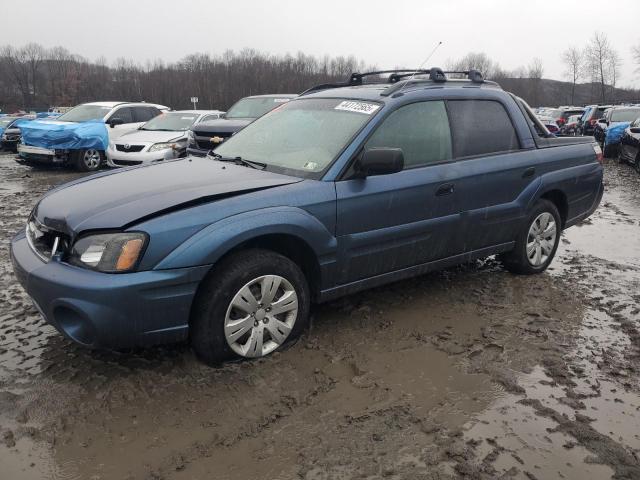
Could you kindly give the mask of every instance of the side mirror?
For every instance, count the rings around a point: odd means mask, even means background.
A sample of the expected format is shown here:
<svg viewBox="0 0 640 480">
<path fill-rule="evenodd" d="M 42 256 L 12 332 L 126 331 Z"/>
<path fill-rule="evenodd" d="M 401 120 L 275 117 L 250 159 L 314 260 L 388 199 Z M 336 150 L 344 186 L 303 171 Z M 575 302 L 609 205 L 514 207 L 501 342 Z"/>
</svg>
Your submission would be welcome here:
<svg viewBox="0 0 640 480">
<path fill-rule="evenodd" d="M 110 128 L 114 128 L 115 126 L 124 124 L 124 120 L 118 117 L 113 117 L 115 118 L 111 118 L 108 123 L 109 123 Z"/>
<path fill-rule="evenodd" d="M 607 123 L 606 119 L 602 118 L 598 120 L 598 123 L 603 124 L 607 124 Z"/>
<path fill-rule="evenodd" d="M 365 151 L 357 161 L 355 165 L 355 173 L 357 177 L 362 178 L 369 176 L 373 176 L 391 174 L 399 172 L 404 168 L 404 158 L 402 150 L 398 148 L 373 148 Z"/>
</svg>

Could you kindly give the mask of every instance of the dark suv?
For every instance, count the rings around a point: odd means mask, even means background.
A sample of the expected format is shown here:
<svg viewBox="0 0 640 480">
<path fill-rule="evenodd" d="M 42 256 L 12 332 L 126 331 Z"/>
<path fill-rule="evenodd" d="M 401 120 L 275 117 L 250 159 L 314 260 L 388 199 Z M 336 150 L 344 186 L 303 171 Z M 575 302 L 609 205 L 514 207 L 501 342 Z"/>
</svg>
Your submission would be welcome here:
<svg viewBox="0 0 640 480">
<path fill-rule="evenodd" d="M 258 119 L 218 147 L 208 158 L 193 157 L 96 175 L 53 189 L 37 203 L 24 229 L 10 243 L 16 275 L 47 321 L 70 338 L 87 346 L 120 347 L 189 339 L 200 358 L 212 363 L 230 357 L 264 357 L 298 336 L 308 324 L 311 304 L 495 254 L 510 272 L 533 275 L 545 271 L 554 257 L 562 230 L 581 222 L 597 208 L 604 188 L 601 148 L 587 137 L 553 138 L 523 101 L 471 70 L 468 80 L 448 80 L 444 71 L 435 69 L 391 75 L 388 83 L 363 84 L 364 74 L 354 74 L 345 83 L 319 86 Z"/>
<path fill-rule="evenodd" d="M 603 117 L 606 110 L 612 107 L 609 105 L 589 105 L 580 120 L 578 128 L 581 135 L 586 135 L 593 136 L 595 127 L 599 119 Z"/>
<path fill-rule="evenodd" d="M 235 133 L 266 113 L 296 97 L 294 94 L 283 94 L 279 95 L 262 95 L 246 97 L 237 102 L 219 119 L 201 122 L 189 131 L 187 153 L 196 156 L 206 156 L 208 152 L 215 148 Z"/>
</svg>

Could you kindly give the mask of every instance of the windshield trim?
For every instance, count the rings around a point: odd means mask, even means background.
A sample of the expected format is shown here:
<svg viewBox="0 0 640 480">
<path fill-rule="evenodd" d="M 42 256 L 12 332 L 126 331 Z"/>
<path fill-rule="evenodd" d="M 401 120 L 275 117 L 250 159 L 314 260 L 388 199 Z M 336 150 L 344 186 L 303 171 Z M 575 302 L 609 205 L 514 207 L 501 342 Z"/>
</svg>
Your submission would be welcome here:
<svg viewBox="0 0 640 480">
<path fill-rule="evenodd" d="M 355 140 L 362 132 L 385 108 L 386 103 L 383 100 L 355 97 L 312 96 L 314 97 L 297 97 L 284 104 L 301 101 L 314 100 L 331 100 L 360 101 L 380 105 L 379 109 L 369 116 L 368 120 L 365 121 L 360 128 L 356 130 L 352 136 L 346 140 L 341 148 L 334 157 L 323 169 L 316 172 L 312 172 L 275 165 L 264 161 L 263 159 L 255 159 L 247 158 L 247 160 L 257 162 L 266 163 L 265 171 L 269 171 L 304 179 L 321 180 L 342 156 Z M 271 110 L 259 118 L 265 117 L 274 110 Z"/>
</svg>

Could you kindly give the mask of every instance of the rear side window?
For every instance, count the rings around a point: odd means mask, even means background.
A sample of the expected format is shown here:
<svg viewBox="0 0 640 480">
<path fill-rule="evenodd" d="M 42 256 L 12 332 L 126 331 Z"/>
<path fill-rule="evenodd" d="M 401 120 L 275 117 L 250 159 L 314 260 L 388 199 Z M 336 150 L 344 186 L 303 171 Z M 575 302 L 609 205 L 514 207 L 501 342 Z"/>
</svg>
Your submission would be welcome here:
<svg viewBox="0 0 640 480">
<path fill-rule="evenodd" d="M 153 107 L 135 107 L 134 110 L 135 118 L 135 122 L 146 122 L 150 120 L 160 114 L 159 110 Z"/>
<path fill-rule="evenodd" d="M 377 129 L 366 143 L 365 148 L 374 148 L 385 147 L 402 149 L 404 156 L 405 168 L 441 162 L 452 159 L 452 150 L 450 128 L 445 106 L 443 101 L 428 101 L 410 104 L 402 107 L 390 114 Z"/>
<path fill-rule="evenodd" d="M 483 100 L 454 100 L 448 102 L 448 106 L 453 134 L 453 149 L 455 157 L 463 157 L 518 150 L 520 146 L 514 127 L 503 105 L 497 101 Z"/>
<path fill-rule="evenodd" d="M 115 118 L 119 118 L 120 119 L 126 124 L 130 123 L 134 123 L 133 117 L 132 108 L 126 107 L 124 107 L 117 110 L 112 114 L 111 119 Z"/>
</svg>

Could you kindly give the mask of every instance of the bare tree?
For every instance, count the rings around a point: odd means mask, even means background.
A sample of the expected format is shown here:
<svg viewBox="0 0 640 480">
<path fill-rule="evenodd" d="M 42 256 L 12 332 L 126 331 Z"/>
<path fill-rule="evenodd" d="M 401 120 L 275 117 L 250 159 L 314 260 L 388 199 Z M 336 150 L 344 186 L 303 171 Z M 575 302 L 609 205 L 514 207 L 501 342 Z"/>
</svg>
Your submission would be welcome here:
<svg viewBox="0 0 640 480">
<path fill-rule="evenodd" d="M 462 71 L 467 71 L 473 69 L 480 71 L 484 77 L 493 79 L 504 73 L 497 62 L 493 61 L 488 55 L 483 52 L 470 52 L 463 57 L 457 60 L 447 62 L 447 68 L 451 70 Z"/>
<path fill-rule="evenodd" d="M 566 67 L 565 75 L 571 80 L 571 105 L 575 105 L 575 88 L 583 69 L 583 55 L 581 51 L 575 47 L 570 47 L 562 53 L 562 59 Z"/>
<path fill-rule="evenodd" d="M 596 32 L 591 39 L 585 49 L 585 62 L 588 74 L 591 76 L 592 81 L 599 84 L 601 100 L 604 104 L 606 101 L 606 95 L 607 85 L 617 80 L 620 64 L 620 60 L 616 51 L 612 48 L 606 35 L 601 32 Z"/>
<path fill-rule="evenodd" d="M 537 106 L 540 105 L 541 93 L 541 82 L 544 71 L 542 60 L 536 57 L 532 61 L 527 68 L 527 73 L 529 81 L 529 97 L 533 105 Z"/>
<path fill-rule="evenodd" d="M 633 60 L 636 65 L 636 72 L 640 72 L 640 41 L 637 45 L 633 46 L 632 45 L 631 51 Z"/>
</svg>

